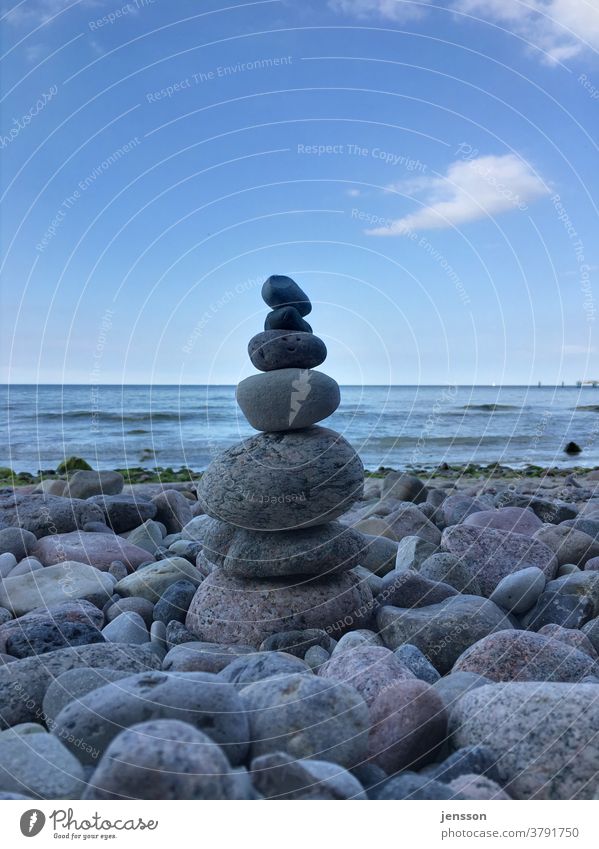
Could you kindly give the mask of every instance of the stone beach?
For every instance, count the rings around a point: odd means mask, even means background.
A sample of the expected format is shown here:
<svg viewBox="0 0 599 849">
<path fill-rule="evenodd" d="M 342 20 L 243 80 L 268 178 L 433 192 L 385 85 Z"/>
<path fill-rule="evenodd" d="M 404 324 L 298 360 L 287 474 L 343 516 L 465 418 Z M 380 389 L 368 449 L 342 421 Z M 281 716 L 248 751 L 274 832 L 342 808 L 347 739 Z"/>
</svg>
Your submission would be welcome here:
<svg viewBox="0 0 599 849">
<path fill-rule="evenodd" d="M 363 464 L 353 447 L 324 421 L 343 403 L 335 380 L 321 371 L 328 351 L 306 320 L 318 327 L 318 312 L 295 280 L 275 275 L 265 282 L 262 295 L 270 311 L 247 347 L 256 372 L 236 389 L 239 407 L 257 433 L 218 455 L 200 478 L 188 483 L 126 486 L 121 474 L 74 468 L 52 484 L 0 490 L 0 796 L 33 799 L 424 799 L 455 800 L 598 799 L 599 787 L 599 472 L 509 480 L 502 476 L 447 478 L 393 472 L 364 480 Z"/>
</svg>

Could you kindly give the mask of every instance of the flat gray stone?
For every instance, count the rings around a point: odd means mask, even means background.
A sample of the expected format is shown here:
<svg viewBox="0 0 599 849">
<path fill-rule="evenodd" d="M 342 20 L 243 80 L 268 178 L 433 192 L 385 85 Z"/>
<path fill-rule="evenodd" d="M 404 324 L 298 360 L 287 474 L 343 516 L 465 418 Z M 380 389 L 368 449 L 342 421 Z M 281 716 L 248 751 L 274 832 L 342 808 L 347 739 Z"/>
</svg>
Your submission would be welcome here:
<svg viewBox="0 0 599 849">
<path fill-rule="evenodd" d="M 78 470 L 68 477 L 68 484 L 63 493 L 67 497 L 85 499 L 95 495 L 114 495 L 122 492 L 124 484 L 124 478 L 120 473 L 113 471 L 98 471 Z"/>
<path fill-rule="evenodd" d="M 15 491 L 0 493 L 0 524 L 23 528 L 33 533 L 38 539 L 51 534 L 68 533 L 92 521 L 104 521 L 104 515 L 97 505 L 89 501 L 35 493 L 27 494 Z"/>
<path fill-rule="evenodd" d="M 137 613 L 133 611 L 127 611 L 122 613 L 114 619 L 102 629 L 102 635 L 105 640 L 114 643 L 140 644 L 148 643 L 150 639 L 148 629 L 142 617 Z"/>
<path fill-rule="evenodd" d="M 141 646 L 112 645 L 105 643 L 93 645 L 62 649 L 45 654 L 42 664 L 37 657 L 26 658 L 0 667 L 0 728 L 6 728 L 21 723 L 35 721 L 43 713 L 43 699 L 52 680 L 65 671 L 82 667 L 103 667 L 127 671 L 132 674 L 160 666 L 160 659 L 148 648 Z"/>
<path fill-rule="evenodd" d="M 170 585 L 178 581 L 185 580 L 197 585 L 201 582 L 202 576 L 194 565 L 190 564 L 186 559 L 178 557 L 172 557 L 154 563 L 127 576 L 117 583 L 114 589 L 116 593 L 124 597 L 139 597 L 144 598 L 153 603 L 157 603 L 165 591 Z"/>
<path fill-rule="evenodd" d="M 48 728 L 52 729 L 56 717 L 65 706 L 92 691 L 107 684 L 130 676 L 132 672 L 107 668 L 81 667 L 65 671 L 51 681 L 46 691 L 43 701 L 43 718 Z"/>
<path fill-rule="evenodd" d="M 0 529 L 0 553 L 11 553 L 15 558 L 17 562 L 30 554 L 37 540 L 36 535 L 22 528 L 14 527 L 8 527 Z"/>
<path fill-rule="evenodd" d="M 338 765 L 330 762 L 311 759 L 290 760 L 289 755 L 283 752 L 275 752 L 254 759 L 251 764 L 253 783 L 264 799 L 295 800 L 339 800 L 343 799 L 366 800 L 367 796 L 360 782 L 349 772 Z"/>
<path fill-rule="evenodd" d="M 32 552 L 46 567 L 66 561 L 75 561 L 88 564 L 106 572 L 114 560 L 122 562 L 131 572 L 144 562 L 154 558 L 147 550 L 140 548 L 114 534 L 94 533 L 76 531 L 70 533 L 47 536 L 37 542 Z"/>
<path fill-rule="evenodd" d="M 112 596 L 114 584 L 112 576 L 84 563 L 68 561 L 58 565 L 50 566 L 38 571 L 19 576 L 6 578 L 0 585 L 0 605 L 12 611 L 15 616 L 20 616 L 39 607 L 50 608 L 70 599 L 85 599 L 100 607 Z"/>
<path fill-rule="evenodd" d="M 165 656 L 163 664 L 163 671 L 191 672 L 195 671 L 215 673 L 219 673 L 227 666 L 241 656 L 255 653 L 255 649 L 249 646 L 236 645 L 232 646 L 224 644 L 201 642 L 187 642 L 172 647 Z"/>
<path fill-rule="evenodd" d="M 500 581 L 490 597 L 498 605 L 515 614 L 522 614 L 534 606 L 544 589 L 547 582 L 545 574 L 537 567 L 531 566 L 507 576 Z"/>
<path fill-rule="evenodd" d="M 327 355 L 326 345 L 321 339 L 311 333 L 280 330 L 268 330 L 255 335 L 248 344 L 248 353 L 253 366 L 264 373 L 273 370 L 291 368 L 308 369 L 314 368 L 323 363 Z"/>
<path fill-rule="evenodd" d="M 363 465 L 355 451 L 343 437 L 333 431 L 318 426 L 306 430 L 287 433 L 263 433 L 237 444 L 217 457 L 204 473 L 198 485 L 198 500 L 204 511 L 213 517 L 238 526 L 256 530 L 285 530 L 323 524 L 341 515 L 361 497 L 363 486 Z"/>
<path fill-rule="evenodd" d="M 168 534 L 178 533 L 193 519 L 191 508 L 192 502 L 179 492 L 175 490 L 166 490 L 153 497 L 152 500 L 157 509 L 155 517 L 156 522 L 161 522 L 165 527 Z"/>
<path fill-rule="evenodd" d="M 0 791 L 26 794 L 34 798 L 53 799 L 79 798 L 83 788 L 84 771 L 77 758 L 70 752 L 55 738 L 48 734 L 40 733 L 17 738 L 0 741 Z"/>
</svg>

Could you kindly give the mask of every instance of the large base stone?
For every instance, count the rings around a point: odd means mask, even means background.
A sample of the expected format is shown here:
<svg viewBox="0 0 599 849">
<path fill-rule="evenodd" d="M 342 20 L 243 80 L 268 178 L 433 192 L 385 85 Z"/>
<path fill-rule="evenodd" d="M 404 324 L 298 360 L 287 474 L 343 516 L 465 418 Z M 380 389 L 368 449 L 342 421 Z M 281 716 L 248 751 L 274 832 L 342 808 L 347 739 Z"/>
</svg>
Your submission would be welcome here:
<svg viewBox="0 0 599 849">
<path fill-rule="evenodd" d="M 205 471 L 197 487 L 198 502 L 208 515 L 237 526 L 255 530 L 286 530 L 323 524 L 342 515 L 362 495 L 364 470 L 361 460 L 347 441 L 334 431 L 319 427 L 287 433 L 263 433 L 239 443 L 220 454 Z"/>
<path fill-rule="evenodd" d="M 372 594 L 366 583 L 361 581 L 350 571 L 333 577 L 298 581 L 290 579 L 243 579 L 225 576 L 221 569 L 217 569 L 204 580 L 198 589 L 187 614 L 186 627 L 202 641 L 249 645 L 257 647 L 270 635 L 284 631 L 322 628 L 336 638 L 351 628 L 359 628 L 372 613 Z"/>
</svg>

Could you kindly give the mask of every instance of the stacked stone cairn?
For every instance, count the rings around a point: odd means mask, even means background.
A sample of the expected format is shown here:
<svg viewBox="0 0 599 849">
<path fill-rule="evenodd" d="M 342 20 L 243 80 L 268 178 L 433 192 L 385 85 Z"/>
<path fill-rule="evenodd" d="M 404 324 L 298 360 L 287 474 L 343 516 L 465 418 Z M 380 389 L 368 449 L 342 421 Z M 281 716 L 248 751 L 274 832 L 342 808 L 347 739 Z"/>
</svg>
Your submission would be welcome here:
<svg viewBox="0 0 599 849">
<path fill-rule="evenodd" d="M 263 284 L 262 297 L 271 310 L 266 318 L 264 331 L 251 338 L 248 348 L 251 361 L 260 372 L 242 381 L 237 387 L 236 400 L 249 423 L 260 433 L 226 450 L 209 465 L 198 486 L 198 498 L 208 517 L 203 540 L 203 567 L 207 576 L 198 589 L 187 614 L 186 626 L 199 640 L 258 647 L 268 638 L 279 633 L 318 628 L 338 639 L 346 630 L 358 628 L 372 615 L 372 596 L 368 585 L 352 570 L 358 565 L 364 536 L 336 521 L 363 493 L 364 468 L 356 452 L 340 434 L 317 424 L 335 412 L 341 400 L 337 382 L 316 368 L 326 359 L 327 349 L 304 318 L 313 309 L 307 296 L 290 277 L 273 275 Z"/>
</svg>

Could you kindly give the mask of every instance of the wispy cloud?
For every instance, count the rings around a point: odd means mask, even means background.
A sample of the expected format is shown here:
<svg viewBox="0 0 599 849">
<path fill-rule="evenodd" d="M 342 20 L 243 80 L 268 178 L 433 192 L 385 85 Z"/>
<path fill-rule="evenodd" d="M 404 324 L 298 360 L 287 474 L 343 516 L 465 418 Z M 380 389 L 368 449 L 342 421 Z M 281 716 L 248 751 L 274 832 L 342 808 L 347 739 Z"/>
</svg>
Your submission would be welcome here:
<svg viewBox="0 0 599 849">
<path fill-rule="evenodd" d="M 82 0 L 78 3 L 74 0 L 24 0 L 26 1 L 15 5 L 7 12 L 5 20 L 11 25 L 32 24 L 43 24 L 68 7 L 73 6 L 75 10 L 79 8 L 104 6 L 108 4 L 107 0 Z"/>
<path fill-rule="evenodd" d="M 421 194 L 423 206 L 415 212 L 393 221 L 390 227 L 375 228 L 367 231 L 372 236 L 404 235 L 417 231 L 448 228 L 486 217 L 498 215 L 515 209 L 526 210 L 528 203 L 549 193 L 549 188 L 528 163 L 513 154 L 490 155 L 452 163 L 444 176 L 423 178 L 404 184 L 396 184 L 390 189 L 415 196 Z"/>
<path fill-rule="evenodd" d="M 334 11 L 353 16 L 363 20 L 376 17 L 395 22 L 403 22 L 420 18 L 426 13 L 424 8 L 408 0 L 329 0 L 328 5 Z"/>
<path fill-rule="evenodd" d="M 593 353 L 596 353 L 596 346 L 591 346 L 579 344 L 565 344 L 562 349 L 563 355 L 585 355 Z"/>
<path fill-rule="evenodd" d="M 597 0 L 455 0 L 453 7 L 460 11 L 471 13 L 512 30 L 529 41 L 544 52 L 549 62 L 566 60 L 576 56 L 588 47 L 599 49 L 599 5 Z"/>
</svg>

